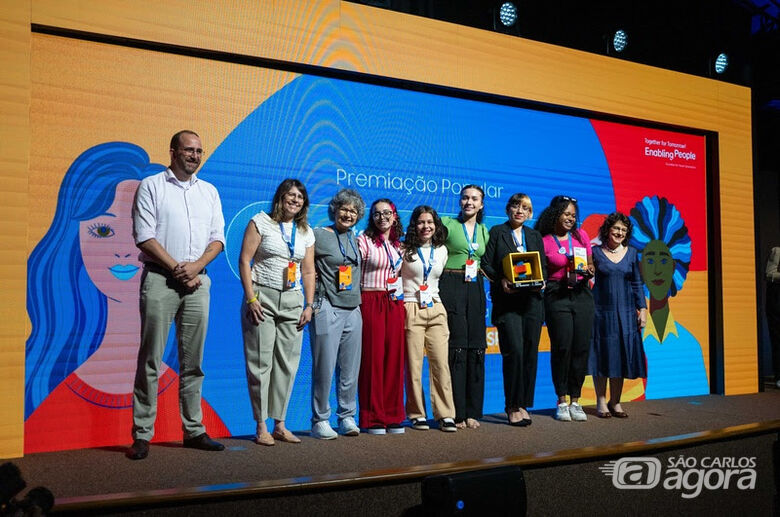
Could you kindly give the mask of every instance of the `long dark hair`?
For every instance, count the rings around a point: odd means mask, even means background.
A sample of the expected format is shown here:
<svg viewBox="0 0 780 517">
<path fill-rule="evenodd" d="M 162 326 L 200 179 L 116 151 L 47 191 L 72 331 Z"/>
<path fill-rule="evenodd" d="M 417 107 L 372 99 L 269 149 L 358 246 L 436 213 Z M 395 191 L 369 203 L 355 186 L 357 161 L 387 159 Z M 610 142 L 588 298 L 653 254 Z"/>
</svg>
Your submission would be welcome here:
<svg viewBox="0 0 780 517">
<path fill-rule="evenodd" d="M 395 204 L 388 198 L 382 198 L 374 201 L 371 205 L 369 212 L 368 225 L 364 233 L 368 237 L 374 241 L 375 245 L 381 246 L 380 232 L 377 227 L 373 216 L 376 205 L 380 203 L 386 203 L 391 207 L 395 220 L 389 232 L 389 240 L 392 245 L 397 248 L 400 243 L 400 239 L 404 232 L 403 226 L 397 212 Z"/>
<path fill-rule="evenodd" d="M 270 215 L 271 219 L 278 222 L 282 222 L 283 210 L 282 203 L 283 197 L 294 188 L 297 188 L 303 196 L 304 199 L 302 208 L 294 218 L 294 222 L 298 228 L 304 229 L 308 229 L 307 215 L 309 204 L 309 199 L 305 186 L 298 180 L 293 178 L 289 178 L 282 181 L 277 188 L 272 201 L 272 211 Z"/>
<path fill-rule="evenodd" d="M 483 207 L 477 212 L 476 219 L 477 223 L 481 223 L 484 217 L 485 201 L 485 195 L 484 191 L 481 186 L 474 184 L 469 184 L 462 187 L 459 195 L 462 197 L 466 189 L 474 189 L 479 191 L 481 195 L 482 199 Z M 459 214 L 459 218 L 462 218 L 460 212 Z"/>
<path fill-rule="evenodd" d="M 624 214 L 622 212 L 616 211 L 607 216 L 599 229 L 599 235 L 602 245 L 606 245 L 611 227 L 618 223 L 625 225 L 627 229 L 624 241 L 625 245 L 628 245 L 631 239 L 633 231 L 633 225 L 630 219 Z"/>
<path fill-rule="evenodd" d="M 582 239 L 578 230 L 579 224 L 579 209 L 576 199 L 568 196 L 558 195 L 552 199 L 549 206 L 545 208 L 536 223 L 535 229 L 540 232 L 542 236 L 554 234 L 556 222 L 570 204 L 574 205 L 576 216 L 575 222 L 571 232 L 574 237 L 582 243 Z"/>
<path fill-rule="evenodd" d="M 418 206 L 413 210 L 407 230 L 404 242 L 404 259 L 409 262 L 414 262 L 414 255 L 421 244 L 417 234 L 416 225 L 420 216 L 423 214 L 428 213 L 432 215 L 434 220 L 435 230 L 431 242 L 432 247 L 438 247 L 444 245 L 447 238 L 447 230 L 443 225 L 441 220 L 436 211 L 432 207 L 425 205 Z"/>
</svg>

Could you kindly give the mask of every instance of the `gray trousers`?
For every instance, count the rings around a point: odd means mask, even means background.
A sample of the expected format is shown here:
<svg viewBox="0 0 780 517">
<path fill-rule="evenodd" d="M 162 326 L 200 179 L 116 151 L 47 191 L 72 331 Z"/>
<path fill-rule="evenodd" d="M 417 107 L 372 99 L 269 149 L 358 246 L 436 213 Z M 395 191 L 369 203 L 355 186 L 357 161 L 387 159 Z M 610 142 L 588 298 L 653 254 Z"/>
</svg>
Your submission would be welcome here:
<svg viewBox="0 0 780 517">
<path fill-rule="evenodd" d="M 281 421 L 285 420 L 287 410 L 300 359 L 303 331 L 298 331 L 297 326 L 303 307 L 303 293 L 299 290 L 280 291 L 276 289 L 254 284 L 254 290 L 262 307 L 265 318 L 259 325 L 254 325 L 247 317 L 248 306 L 242 302 L 241 321 L 242 325 L 247 378 L 251 403 L 255 420 L 260 422 L 270 418 Z"/>
<path fill-rule="evenodd" d="M 208 322 L 211 279 L 204 274 L 199 275 L 203 284 L 193 293 L 185 292 L 178 282 L 164 275 L 146 270 L 141 286 L 140 306 L 142 329 L 133 396 L 133 425 L 132 434 L 134 439 L 151 440 L 154 434 L 154 425 L 157 414 L 157 402 L 159 371 L 171 324 L 175 319 L 179 364 L 179 403 L 184 438 L 191 438 L 206 432 L 202 422 L 201 396 L 204 373 L 201 366 Z"/>
<path fill-rule="evenodd" d="M 311 322 L 312 378 L 312 423 L 329 419 L 331 414 L 329 398 L 334 371 L 338 382 L 336 387 L 338 407 L 337 414 L 339 421 L 347 417 L 354 417 L 356 413 L 356 400 L 362 349 L 362 318 L 360 307 L 349 309 L 333 307 L 326 297 Z"/>
</svg>

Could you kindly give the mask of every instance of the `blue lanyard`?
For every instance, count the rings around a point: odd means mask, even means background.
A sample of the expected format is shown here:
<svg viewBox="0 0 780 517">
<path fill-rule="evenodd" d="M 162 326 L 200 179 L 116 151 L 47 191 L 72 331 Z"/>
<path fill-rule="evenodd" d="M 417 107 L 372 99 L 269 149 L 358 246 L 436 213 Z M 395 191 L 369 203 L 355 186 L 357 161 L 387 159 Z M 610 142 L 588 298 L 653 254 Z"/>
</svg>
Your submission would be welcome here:
<svg viewBox="0 0 780 517">
<path fill-rule="evenodd" d="M 465 223 L 462 223 L 462 227 L 464 235 L 466 239 L 468 250 L 467 250 L 469 258 L 473 256 L 475 252 L 474 246 L 477 242 L 477 236 L 478 224 L 475 224 L 474 230 L 473 237 L 470 239 L 468 235 Z M 469 240 L 472 242 L 470 244 Z"/>
<path fill-rule="evenodd" d="M 524 233 L 521 228 L 521 242 L 518 242 L 516 235 L 514 231 L 511 232 L 513 240 L 517 248 L 522 248 L 523 253 L 524 252 L 526 251 L 525 242 L 525 237 Z"/>
<path fill-rule="evenodd" d="M 282 234 L 283 239 L 287 245 L 290 253 L 290 260 L 294 259 L 296 235 L 297 227 L 293 220 L 292 227 L 291 237 L 288 239 L 282 223 L 279 221 L 279 227 Z"/>
<path fill-rule="evenodd" d="M 569 232 L 568 236 L 569 252 L 565 253 L 567 257 L 572 257 L 573 255 L 573 245 L 572 241 L 571 232 Z M 563 250 L 565 251 L 559 240 L 556 235 L 553 234 L 553 237 L 559 249 L 559 250 Z"/>
<path fill-rule="evenodd" d="M 431 271 L 433 266 L 434 254 L 434 248 L 435 247 L 431 246 L 430 256 L 428 265 L 426 266 L 424 258 L 420 248 L 417 249 L 417 253 L 419 257 L 422 262 L 423 268 L 423 284 L 427 285 L 427 279 Z"/>
<path fill-rule="evenodd" d="M 387 244 L 386 240 L 383 240 L 383 245 L 387 255 L 389 264 L 392 269 L 393 274 L 395 275 L 398 267 L 402 261 L 402 256 L 401 258 L 400 252 L 397 260 L 393 261 L 390 251 L 389 247 Z"/>
<path fill-rule="evenodd" d="M 335 234 L 339 247 L 341 253 L 344 259 L 344 264 L 346 264 L 348 260 L 354 264 L 358 264 L 358 252 L 355 245 L 350 237 L 351 231 L 346 232 L 347 236 L 347 240 L 355 254 L 355 259 L 349 258 L 340 238 L 339 233 L 334 224 L 332 227 Z"/>
</svg>

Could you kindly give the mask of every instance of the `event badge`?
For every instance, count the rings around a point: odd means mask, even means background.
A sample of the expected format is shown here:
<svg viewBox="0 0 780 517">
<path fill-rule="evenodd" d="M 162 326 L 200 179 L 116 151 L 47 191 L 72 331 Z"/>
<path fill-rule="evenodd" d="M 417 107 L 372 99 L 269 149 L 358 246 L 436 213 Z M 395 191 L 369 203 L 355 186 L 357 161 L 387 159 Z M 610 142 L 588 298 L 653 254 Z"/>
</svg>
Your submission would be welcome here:
<svg viewBox="0 0 780 517">
<path fill-rule="evenodd" d="M 404 299 L 402 279 L 401 277 L 392 276 L 387 278 L 387 289 L 389 293 L 390 299 L 394 301 L 403 301 Z"/>
<path fill-rule="evenodd" d="M 339 291 L 343 291 L 352 290 L 352 270 L 351 265 L 340 265 L 338 275 L 338 285 Z"/>
<path fill-rule="evenodd" d="M 431 292 L 427 290 L 429 286 L 424 284 L 420 286 L 419 296 L 420 306 L 422 308 L 429 308 L 433 306 L 433 300 Z"/>
<path fill-rule="evenodd" d="M 478 262 L 473 259 L 467 259 L 465 263 L 465 276 L 464 278 L 465 282 L 476 282 L 477 278 L 478 270 Z"/>
<path fill-rule="evenodd" d="M 573 247 L 573 255 L 574 265 L 573 269 L 576 271 L 581 272 L 587 269 L 587 252 L 586 248 L 582 247 Z"/>
<path fill-rule="evenodd" d="M 289 289 L 295 288 L 297 283 L 297 263 L 293 261 L 288 261 L 287 273 L 286 288 Z"/>
</svg>

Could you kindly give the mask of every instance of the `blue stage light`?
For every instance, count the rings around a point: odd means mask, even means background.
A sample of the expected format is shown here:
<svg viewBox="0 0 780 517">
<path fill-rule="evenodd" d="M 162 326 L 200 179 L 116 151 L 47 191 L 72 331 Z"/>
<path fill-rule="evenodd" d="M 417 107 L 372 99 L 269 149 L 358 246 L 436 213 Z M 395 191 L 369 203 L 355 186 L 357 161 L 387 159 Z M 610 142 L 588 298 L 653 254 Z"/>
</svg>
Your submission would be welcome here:
<svg viewBox="0 0 780 517">
<path fill-rule="evenodd" d="M 614 34 L 612 42 L 613 43 L 613 47 L 616 52 L 622 52 L 626 48 L 628 41 L 627 33 L 622 29 L 618 29 Z"/>
<path fill-rule="evenodd" d="M 502 24 L 507 27 L 511 27 L 515 24 L 517 17 L 517 9 L 515 5 L 511 2 L 506 2 L 501 5 L 499 13 L 499 17 Z"/>
</svg>

